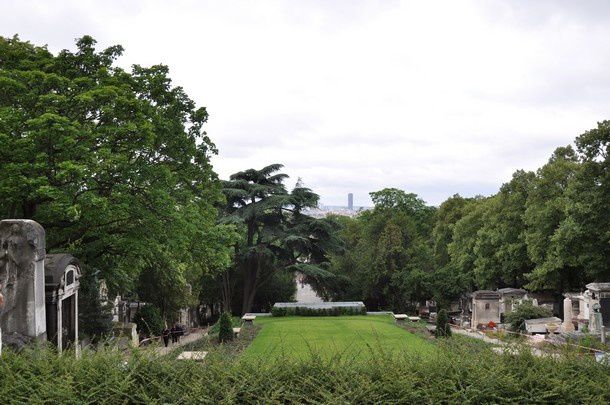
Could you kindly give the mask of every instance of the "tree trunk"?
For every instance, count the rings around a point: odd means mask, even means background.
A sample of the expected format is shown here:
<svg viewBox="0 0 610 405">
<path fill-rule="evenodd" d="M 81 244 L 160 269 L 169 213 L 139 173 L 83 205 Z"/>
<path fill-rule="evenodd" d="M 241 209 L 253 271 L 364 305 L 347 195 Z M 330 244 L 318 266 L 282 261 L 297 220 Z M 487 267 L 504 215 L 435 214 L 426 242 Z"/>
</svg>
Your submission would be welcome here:
<svg viewBox="0 0 610 405">
<path fill-rule="evenodd" d="M 222 298 L 222 311 L 231 313 L 232 293 L 232 286 L 231 281 L 230 270 L 228 270 L 222 274 L 221 280 L 222 288 L 221 292 Z"/>
<path fill-rule="evenodd" d="M 261 263 L 261 257 L 258 253 L 256 259 L 249 263 L 249 266 L 245 274 L 244 281 L 244 291 L 242 305 L 242 315 L 247 313 L 251 311 L 256 293 L 260 271 Z"/>
</svg>

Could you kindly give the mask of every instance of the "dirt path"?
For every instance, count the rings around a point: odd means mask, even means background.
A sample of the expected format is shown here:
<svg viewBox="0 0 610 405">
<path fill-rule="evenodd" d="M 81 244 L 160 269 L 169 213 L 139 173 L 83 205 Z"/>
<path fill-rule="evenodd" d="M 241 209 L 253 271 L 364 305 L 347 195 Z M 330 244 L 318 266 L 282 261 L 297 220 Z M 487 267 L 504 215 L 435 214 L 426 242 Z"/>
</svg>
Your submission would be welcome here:
<svg viewBox="0 0 610 405">
<path fill-rule="evenodd" d="M 169 343 L 168 347 L 160 346 L 153 348 L 157 354 L 161 355 L 165 355 L 177 348 L 181 347 L 198 340 L 207 335 L 207 329 L 201 329 L 190 333 L 190 334 L 181 337 L 179 342 L 175 343 Z"/>
</svg>

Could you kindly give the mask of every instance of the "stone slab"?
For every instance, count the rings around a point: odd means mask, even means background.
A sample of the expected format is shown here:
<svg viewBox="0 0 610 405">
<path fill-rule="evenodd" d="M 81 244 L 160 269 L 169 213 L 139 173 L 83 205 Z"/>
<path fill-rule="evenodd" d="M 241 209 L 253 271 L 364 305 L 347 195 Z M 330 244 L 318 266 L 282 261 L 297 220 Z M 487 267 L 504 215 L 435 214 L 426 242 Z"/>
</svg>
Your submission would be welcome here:
<svg viewBox="0 0 610 405">
<path fill-rule="evenodd" d="M 203 361 L 207 355 L 208 352 L 204 351 L 184 351 L 176 358 L 179 360 L 186 360 Z"/>
<path fill-rule="evenodd" d="M 252 315 L 245 315 L 240 318 L 244 321 L 249 322 L 251 322 L 255 320 L 256 318 L 256 316 Z"/>
<path fill-rule="evenodd" d="M 236 336 L 237 335 L 241 332 L 241 328 L 239 327 L 235 327 L 233 328 L 233 332 Z"/>
<path fill-rule="evenodd" d="M 413 322 L 417 322 L 421 320 L 421 318 L 417 316 L 408 316 L 408 319 Z"/>
<path fill-rule="evenodd" d="M 405 320 L 409 317 L 405 314 L 393 314 L 394 319 L 397 320 Z"/>
</svg>

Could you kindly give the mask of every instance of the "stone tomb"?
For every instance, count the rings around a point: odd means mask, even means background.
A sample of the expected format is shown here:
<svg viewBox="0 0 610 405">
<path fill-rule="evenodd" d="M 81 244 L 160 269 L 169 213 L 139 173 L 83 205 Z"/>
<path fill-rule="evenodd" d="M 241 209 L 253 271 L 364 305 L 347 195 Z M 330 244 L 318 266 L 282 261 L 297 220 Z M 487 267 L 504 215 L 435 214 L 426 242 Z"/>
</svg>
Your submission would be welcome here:
<svg viewBox="0 0 610 405">
<path fill-rule="evenodd" d="M 80 264 L 76 258 L 69 254 L 48 254 L 45 263 L 45 288 L 46 304 L 47 336 L 57 347 L 59 352 L 70 346 L 77 347 L 78 343 L 78 300 L 79 280 L 81 275 Z"/>
<path fill-rule="evenodd" d="M 476 328 L 487 325 L 491 322 L 498 324 L 500 323 L 500 294 L 496 291 L 480 290 L 472 293 L 472 308 L 471 327 Z"/>
<path fill-rule="evenodd" d="M 573 331 L 575 328 L 580 331 L 586 326 L 591 333 L 600 333 L 602 324 L 607 329 L 610 324 L 610 283 L 590 283 L 586 285 L 587 290 L 581 293 L 568 293 L 564 294 L 564 320 L 562 326 L 563 331 L 568 332 Z M 594 309 L 599 307 L 599 313 Z"/>
</svg>

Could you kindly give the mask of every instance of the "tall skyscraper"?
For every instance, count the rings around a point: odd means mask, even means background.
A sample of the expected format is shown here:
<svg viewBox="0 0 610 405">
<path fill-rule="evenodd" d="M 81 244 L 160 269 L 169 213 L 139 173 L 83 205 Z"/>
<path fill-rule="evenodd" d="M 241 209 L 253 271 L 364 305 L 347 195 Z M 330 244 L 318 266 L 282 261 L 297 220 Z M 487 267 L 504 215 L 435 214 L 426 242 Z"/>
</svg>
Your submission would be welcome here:
<svg viewBox="0 0 610 405">
<path fill-rule="evenodd" d="M 353 193 L 348 193 L 348 209 L 353 210 L 354 207 L 353 202 Z"/>
</svg>

